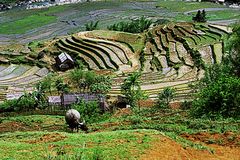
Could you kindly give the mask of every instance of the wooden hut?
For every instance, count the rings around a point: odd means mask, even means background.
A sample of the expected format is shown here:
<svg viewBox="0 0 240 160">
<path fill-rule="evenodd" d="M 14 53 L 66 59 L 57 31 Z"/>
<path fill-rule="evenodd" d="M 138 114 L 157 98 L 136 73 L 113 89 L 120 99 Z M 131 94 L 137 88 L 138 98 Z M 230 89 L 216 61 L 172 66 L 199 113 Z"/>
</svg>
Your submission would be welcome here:
<svg viewBox="0 0 240 160">
<path fill-rule="evenodd" d="M 62 53 L 55 58 L 56 62 L 56 65 L 59 70 L 64 71 L 70 69 L 74 67 L 74 61 L 70 55 L 66 53 L 62 52 L 64 53 Z"/>
</svg>

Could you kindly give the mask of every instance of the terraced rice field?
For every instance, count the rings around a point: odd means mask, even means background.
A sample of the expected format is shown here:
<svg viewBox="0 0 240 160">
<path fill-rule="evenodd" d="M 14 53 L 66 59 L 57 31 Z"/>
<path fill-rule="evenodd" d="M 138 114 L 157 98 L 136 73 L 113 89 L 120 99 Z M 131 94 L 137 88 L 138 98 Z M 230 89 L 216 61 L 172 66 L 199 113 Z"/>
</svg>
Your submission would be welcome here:
<svg viewBox="0 0 240 160">
<path fill-rule="evenodd" d="M 64 51 L 70 54 L 71 56 L 80 58 L 90 69 L 98 70 L 102 69 L 115 71 L 119 70 L 123 71 L 132 68 L 132 66 L 130 63 L 131 56 L 133 55 L 132 51 L 121 43 L 107 40 L 92 38 L 87 37 L 83 35 L 77 35 L 63 39 L 60 39 L 55 45 L 62 51 Z"/>
<path fill-rule="evenodd" d="M 223 50 L 222 45 L 222 38 L 226 35 L 226 31 L 210 25 L 195 24 L 189 23 L 169 23 L 171 24 L 157 26 L 145 33 L 142 40 L 146 42 L 142 44 L 143 54 L 145 60 L 142 65 L 139 60 L 139 51 L 135 51 L 132 47 L 135 41 L 130 41 L 123 43 L 118 39 L 118 36 L 113 36 L 96 34 L 97 31 L 91 32 L 85 32 L 66 37 L 56 41 L 55 46 L 61 51 L 66 52 L 75 57 L 82 59 L 89 68 L 95 70 L 110 70 L 116 73 L 117 77 L 114 80 L 113 86 L 109 94 L 114 97 L 121 94 L 121 85 L 127 77 L 128 73 L 138 70 L 142 66 L 143 73 L 142 78 L 142 88 L 152 99 L 156 99 L 158 93 L 167 87 L 175 88 L 177 92 L 175 99 L 177 101 L 191 99 L 193 94 L 192 90 L 188 85 L 195 82 L 203 76 L 205 66 L 214 63 L 220 63 Z M 121 33 L 114 32 L 117 35 Z M 133 34 L 132 34 L 132 36 L 138 36 Z"/>
<path fill-rule="evenodd" d="M 153 71 L 160 71 L 165 68 L 172 67 L 179 71 L 180 66 L 190 67 L 197 66 L 196 61 L 194 56 L 192 52 L 195 51 L 196 53 L 201 55 L 201 58 L 205 64 L 218 63 L 221 61 L 221 57 L 223 51 L 221 47 L 222 45 L 222 37 L 226 34 L 223 30 L 213 27 L 209 25 L 199 25 L 188 23 L 178 23 L 174 24 L 170 24 L 153 28 L 150 32 L 152 36 L 146 45 L 145 52 L 145 56 L 147 60 L 144 69 L 145 72 Z"/>
<path fill-rule="evenodd" d="M 189 85 L 194 83 L 197 79 L 195 74 L 189 75 L 187 77 L 181 78 L 177 78 L 176 72 L 171 72 L 174 71 L 170 69 L 169 71 L 165 73 L 157 72 L 153 72 L 143 73 L 141 79 L 142 83 L 141 85 L 141 89 L 148 95 L 150 99 L 156 100 L 159 93 L 165 89 L 163 88 L 169 87 L 174 88 L 176 91 L 174 98 L 174 101 L 178 101 L 189 100 L 193 98 L 194 92 Z M 121 94 L 121 85 L 127 77 L 127 75 L 123 75 L 117 77 L 113 79 L 113 84 L 112 88 L 108 94 L 112 97 L 116 97 Z"/>
<path fill-rule="evenodd" d="M 11 64 L 13 65 L 5 66 L 0 66 L 0 101 L 2 101 L 6 99 L 11 99 L 15 97 L 18 97 L 26 91 L 29 92 L 33 91 L 34 87 L 34 83 L 35 84 L 48 74 L 48 69 L 44 68 L 40 68 L 36 66 L 33 66 L 17 65 Z"/>
</svg>

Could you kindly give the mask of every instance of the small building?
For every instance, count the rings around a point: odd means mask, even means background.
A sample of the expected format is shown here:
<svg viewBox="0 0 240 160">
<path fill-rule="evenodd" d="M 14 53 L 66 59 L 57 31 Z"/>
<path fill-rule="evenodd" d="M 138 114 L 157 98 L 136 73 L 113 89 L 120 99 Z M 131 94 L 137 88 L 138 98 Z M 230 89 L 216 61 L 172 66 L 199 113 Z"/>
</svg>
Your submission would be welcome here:
<svg viewBox="0 0 240 160">
<path fill-rule="evenodd" d="M 62 71 L 64 71 L 70 69 L 74 67 L 74 61 L 70 55 L 64 52 L 62 53 L 55 58 L 57 68 Z"/>
<path fill-rule="evenodd" d="M 107 104 L 106 101 L 105 97 L 99 94 L 81 93 L 66 93 L 68 94 L 64 94 L 61 96 L 48 96 L 48 103 L 51 105 L 61 105 L 67 108 L 72 104 L 76 103 L 80 103 L 78 102 L 82 101 L 86 102 L 95 101 L 99 103 L 100 110 L 105 111 L 109 109 Z"/>
</svg>

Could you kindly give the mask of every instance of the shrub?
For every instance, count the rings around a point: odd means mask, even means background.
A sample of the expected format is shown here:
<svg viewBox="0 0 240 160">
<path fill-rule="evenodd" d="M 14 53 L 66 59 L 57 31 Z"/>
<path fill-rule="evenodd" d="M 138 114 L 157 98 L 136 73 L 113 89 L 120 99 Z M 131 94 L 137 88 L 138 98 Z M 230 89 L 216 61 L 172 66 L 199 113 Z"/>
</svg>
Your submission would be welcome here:
<svg viewBox="0 0 240 160">
<path fill-rule="evenodd" d="M 129 103 L 131 107 L 135 107 L 139 105 L 137 104 L 139 100 L 147 98 L 147 95 L 142 91 L 140 86 L 141 80 L 140 81 L 141 73 L 137 72 L 133 72 L 128 78 L 124 80 L 124 82 L 121 87 L 121 91 L 124 96 L 126 97 L 128 105 Z"/>
<path fill-rule="evenodd" d="M 141 18 L 134 20 L 129 21 L 131 22 L 122 22 L 116 23 L 107 27 L 109 30 L 120 31 L 134 33 L 140 33 L 149 28 L 152 23 L 153 23 L 152 21 L 145 18 L 146 17 L 141 17 Z"/>
<path fill-rule="evenodd" d="M 81 101 L 77 104 L 72 105 L 72 108 L 76 109 L 77 110 L 78 110 L 81 115 L 81 119 L 82 118 L 88 122 L 90 123 L 98 121 L 102 118 L 102 111 L 100 109 L 99 105 L 96 101 L 86 102 L 82 100 L 79 100 Z"/>
<path fill-rule="evenodd" d="M 158 94 L 158 99 L 157 103 L 158 107 L 163 108 L 167 108 L 170 102 L 173 98 L 174 97 L 175 89 L 168 87 L 166 88 L 161 92 Z"/>
<path fill-rule="evenodd" d="M 206 17 L 206 13 L 205 10 L 202 10 L 202 13 L 199 9 L 196 15 L 197 16 L 195 16 L 191 19 L 196 22 L 206 22 L 207 21 Z"/>
<path fill-rule="evenodd" d="M 36 101 L 34 97 L 32 96 L 30 95 L 32 94 L 25 93 L 23 96 L 18 99 L 8 100 L 4 101 L 4 103 L 0 104 L 0 112 L 6 112 L 19 111 L 23 111 L 30 110 L 35 108 Z"/>
<path fill-rule="evenodd" d="M 240 116 L 240 80 L 239 78 L 226 73 L 224 71 L 227 67 L 217 65 L 213 65 L 215 66 L 209 68 L 205 75 L 205 76 L 198 85 L 200 86 L 199 91 L 197 95 L 197 99 L 194 100 L 192 104 L 191 114 L 196 117 L 200 117 L 204 116 L 212 118 L 227 117 L 236 117 Z"/>
<path fill-rule="evenodd" d="M 94 22 L 92 21 L 89 23 L 85 24 L 85 28 L 87 28 L 84 30 L 89 31 L 95 30 L 99 27 L 98 26 L 99 21 Z"/>
</svg>

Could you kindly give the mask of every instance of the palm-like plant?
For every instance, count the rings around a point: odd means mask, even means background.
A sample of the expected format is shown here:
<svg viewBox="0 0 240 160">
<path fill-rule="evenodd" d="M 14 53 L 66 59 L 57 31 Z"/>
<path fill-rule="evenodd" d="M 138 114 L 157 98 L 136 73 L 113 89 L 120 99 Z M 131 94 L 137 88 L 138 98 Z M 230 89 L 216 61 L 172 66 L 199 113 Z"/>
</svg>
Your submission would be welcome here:
<svg viewBox="0 0 240 160">
<path fill-rule="evenodd" d="M 141 85 L 140 87 L 141 82 L 140 77 L 141 77 L 141 73 L 137 72 L 133 72 L 127 79 L 125 79 L 124 83 L 121 87 L 121 91 L 123 95 L 125 95 L 129 104 L 133 107 L 137 106 L 137 102 L 141 99 L 145 99 L 147 97 L 143 91 L 141 89 Z"/>
<path fill-rule="evenodd" d="M 174 98 L 175 89 L 169 87 L 165 88 L 162 92 L 159 93 L 158 98 L 158 105 L 162 107 L 167 107 L 172 99 Z"/>
</svg>

